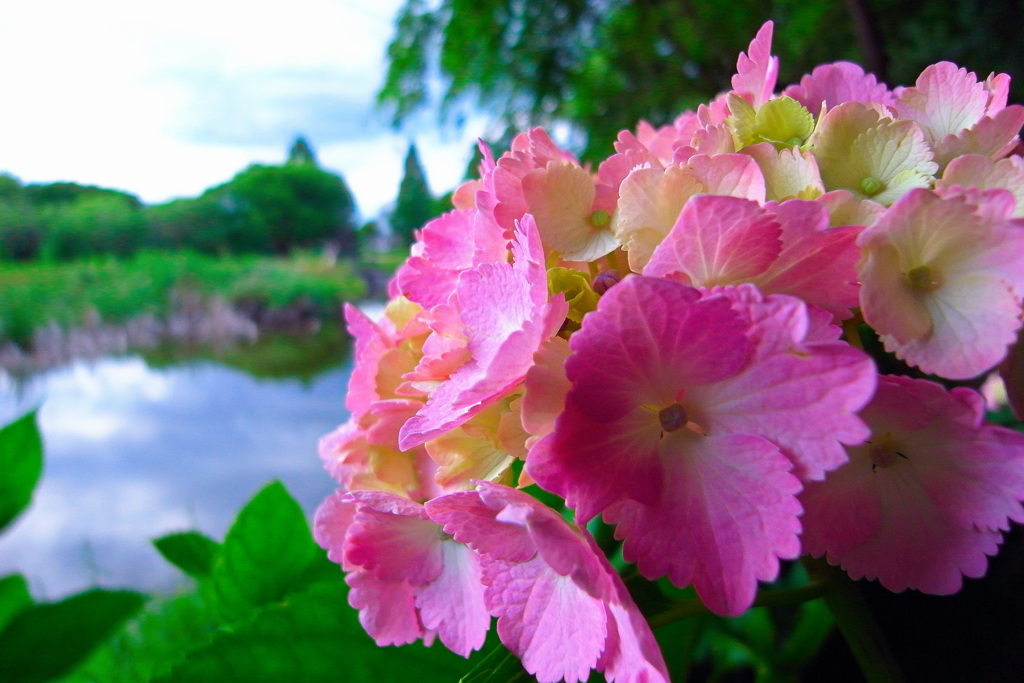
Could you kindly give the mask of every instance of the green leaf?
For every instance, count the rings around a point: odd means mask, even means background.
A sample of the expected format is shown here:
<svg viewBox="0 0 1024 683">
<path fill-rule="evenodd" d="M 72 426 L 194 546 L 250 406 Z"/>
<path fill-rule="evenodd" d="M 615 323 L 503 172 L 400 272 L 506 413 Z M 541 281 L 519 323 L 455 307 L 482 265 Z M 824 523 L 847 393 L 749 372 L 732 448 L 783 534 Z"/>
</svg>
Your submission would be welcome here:
<svg viewBox="0 0 1024 683">
<path fill-rule="evenodd" d="M 778 657 L 778 662 L 793 671 L 798 671 L 815 656 L 825 640 L 832 632 L 834 621 L 833 615 L 823 600 L 813 600 L 801 606 L 797 623 Z"/>
<path fill-rule="evenodd" d="M 0 579 L 0 633 L 15 615 L 34 604 L 23 576 L 19 574 L 13 574 Z"/>
<path fill-rule="evenodd" d="M 273 482 L 257 494 L 241 511 L 228 533 L 222 546 L 220 556 L 213 568 L 215 591 L 225 619 L 241 618 L 255 607 L 282 600 L 289 592 L 302 587 L 299 579 L 315 559 L 319 549 L 314 543 L 302 509 L 280 482 Z"/>
<path fill-rule="evenodd" d="M 715 617 L 708 615 L 699 615 L 686 619 L 678 620 L 665 625 L 655 631 L 655 635 L 659 643 L 673 682 L 680 683 L 686 681 L 695 663 L 704 634 L 708 625 Z"/>
<path fill-rule="evenodd" d="M 33 411 L 0 429 L 0 471 L 3 475 L 0 479 L 0 531 L 28 506 L 31 501 L 33 491 L 42 471 L 42 443 L 36 423 L 36 413 Z"/>
<path fill-rule="evenodd" d="M 38 605 L 22 611 L 14 617 L 0 635 L 0 682 L 32 683 L 50 680 L 67 672 L 82 660 L 114 631 L 116 627 L 138 610 L 144 602 L 144 596 L 134 592 L 93 590 L 70 597 L 58 603 Z"/>
<path fill-rule="evenodd" d="M 153 541 L 154 545 L 164 558 L 190 576 L 201 578 L 208 576 L 212 573 L 216 557 L 220 547 L 217 542 L 198 532 L 192 531 L 172 534 L 164 536 Z"/>
<path fill-rule="evenodd" d="M 459 683 L 514 683 L 518 681 L 529 682 L 535 680 L 523 667 L 519 659 L 504 646 L 499 644 L 490 650 L 472 669 L 468 674 L 459 679 Z"/>
<path fill-rule="evenodd" d="M 377 647 L 359 625 L 356 612 L 347 606 L 345 585 L 340 583 L 318 583 L 305 592 L 293 595 L 283 602 L 259 610 L 251 622 L 215 634 L 209 644 L 190 653 L 185 661 L 157 680 L 163 683 L 206 683 L 210 681 L 244 681 L 251 683 L 289 681 L 344 681 L 348 683 L 374 683 L 415 679 L 419 683 L 450 683 L 457 680 L 467 666 L 464 660 L 437 644 L 430 649 L 417 644 L 400 647 Z"/>
</svg>

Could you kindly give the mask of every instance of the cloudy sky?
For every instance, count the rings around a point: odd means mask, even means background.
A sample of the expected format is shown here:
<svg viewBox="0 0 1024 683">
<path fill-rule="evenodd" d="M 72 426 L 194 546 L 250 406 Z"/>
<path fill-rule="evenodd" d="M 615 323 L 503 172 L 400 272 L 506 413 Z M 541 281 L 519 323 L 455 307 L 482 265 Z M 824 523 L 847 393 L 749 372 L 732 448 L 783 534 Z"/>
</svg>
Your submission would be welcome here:
<svg viewBox="0 0 1024 683">
<path fill-rule="evenodd" d="M 230 178 L 250 163 L 280 163 L 296 134 L 306 135 L 324 167 L 344 175 L 364 216 L 372 216 L 396 195 L 408 141 L 415 139 L 434 192 L 440 194 L 458 183 L 480 127 L 438 132 L 431 124 L 394 133 L 371 104 L 383 78 L 384 52 L 401 0 L 298 0 L 264 4 L 243 0 L 180 0 L 170 4 L 146 0 L 35 0 L 5 5 L 0 34 L 0 169 L 28 182 L 72 181 L 126 190 L 151 203 L 197 194 Z"/>
</svg>

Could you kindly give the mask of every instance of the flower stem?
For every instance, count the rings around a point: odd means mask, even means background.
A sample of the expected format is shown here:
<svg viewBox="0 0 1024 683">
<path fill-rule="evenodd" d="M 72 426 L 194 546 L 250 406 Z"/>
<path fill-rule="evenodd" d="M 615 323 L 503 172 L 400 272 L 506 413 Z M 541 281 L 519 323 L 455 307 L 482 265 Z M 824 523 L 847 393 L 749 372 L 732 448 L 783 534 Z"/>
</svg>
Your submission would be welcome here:
<svg viewBox="0 0 1024 683">
<path fill-rule="evenodd" d="M 823 596 L 828 587 L 823 583 L 815 582 L 801 588 L 764 591 L 759 592 L 752 607 L 770 607 L 798 605 Z M 678 620 L 700 615 L 707 615 L 712 614 L 700 599 L 687 599 L 674 602 L 668 609 L 651 616 L 648 620 L 651 627 L 655 628 Z"/>
<path fill-rule="evenodd" d="M 905 679 L 876 621 L 871 613 L 856 584 L 840 569 L 832 566 L 822 559 L 804 557 L 803 562 L 813 580 L 824 587 L 823 598 L 834 617 L 837 625 L 868 682 L 900 683 Z"/>
</svg>

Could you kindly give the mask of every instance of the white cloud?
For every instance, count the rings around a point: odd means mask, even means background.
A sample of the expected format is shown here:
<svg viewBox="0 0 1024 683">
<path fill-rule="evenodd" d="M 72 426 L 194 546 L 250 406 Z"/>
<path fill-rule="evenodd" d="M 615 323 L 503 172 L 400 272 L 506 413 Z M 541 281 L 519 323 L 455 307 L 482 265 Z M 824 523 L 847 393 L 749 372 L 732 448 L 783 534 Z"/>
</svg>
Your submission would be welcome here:
<svg viewBox="0 0 1024 683">
<path fill-rule="evenodd" d="M 124 189 L 151 203 L 198 193 L 227 180 L 250 163 L 279 163 L 294 135 L 306 134 L 328 168 L 342 173 L 354 190 L 361 209 L 370 216 L 396 195 L 408 136 L 390 133 L 372 112 L 372 99 L 383 77 L 384 53 L 401 0 L 303 0 L 265 5 L 237 0 L 183 0 L 171 5 L 130 0 L 40 0 L 6 6 L 0 30 L 0 89 L 6 96 L 0 111 L 0 167 L 27 182 L 72 181 Z M 448 191 L 462 176 L 472 131 L 445 145 L 434 132 L 416 136 L 434 191 Z"/>
</svg>

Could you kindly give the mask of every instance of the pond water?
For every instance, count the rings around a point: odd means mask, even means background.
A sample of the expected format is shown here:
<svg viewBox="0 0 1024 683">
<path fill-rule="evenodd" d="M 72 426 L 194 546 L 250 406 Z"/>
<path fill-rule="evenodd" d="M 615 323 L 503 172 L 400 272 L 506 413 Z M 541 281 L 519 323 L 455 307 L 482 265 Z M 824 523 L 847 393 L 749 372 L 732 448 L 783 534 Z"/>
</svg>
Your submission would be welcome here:
<svg viewBox="0 0 1024 683">
<path fill-rule="evenodd" d="M 238 510 L 266 483 L 279 478 L 310 516 L 318 503 L 335 488 L 316 455 L 317 439 L 347 418 L 343 400 L 352 362 L 340 354 L 330 368 L 289 379 L 279 368 L 264 378 L 212 360 L 157 361 L 131 356 L 78 363 L 18 382 L 0 371 L 0 425 L 37 406 L 44 443 L 45 470 L 30 507 L 0 538 L 0 577 L 16 570 L 25 575 L 36 598 L 52 600 L 96 585 L 154 591 L 172 589 L 184 576 L 161 558 L 149 541 L 170 532 L 197 529 L 220 541 Z"/>
</svg>

